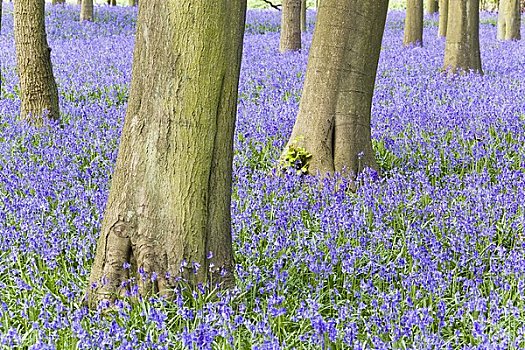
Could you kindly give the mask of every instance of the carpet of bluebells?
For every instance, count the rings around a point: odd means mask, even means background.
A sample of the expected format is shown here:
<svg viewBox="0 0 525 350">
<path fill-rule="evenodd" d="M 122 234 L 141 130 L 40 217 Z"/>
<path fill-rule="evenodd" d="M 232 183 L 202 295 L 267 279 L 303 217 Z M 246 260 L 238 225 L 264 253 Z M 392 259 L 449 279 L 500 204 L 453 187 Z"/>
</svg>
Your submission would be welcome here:
<svg viewBox="0 0 525 350">
<path fill-rule="evenodd" d="M 525 349 L 525 42 L 497 42 L 494 14 L 482 13 L 480 35 L 484 75 L 449 76 L 441 70 L 445 42 L 437 37 L 437 17 L 425 16 L 424 48 L 402 48 L 403 12 L 390 11 L 382 48 L 372 116 L 373 143 L 384 175 L 378 182 L 364 173 L 355 192 L 345 179 L 301 177 L 293 174 L 275 177 L 273 166 L 290 133 L 298 108 L 315 14 L 309 13 L 309 30 L 302 40 L 306 49 L 298 53 L 278 54 L 279 14 L 274 11 L 249 11 L 247 20 L 235 142 L 232 214 L 238 286 L 231 292 L 219 294 L 204 290 L 181 292 L 171 301 L 154 298 L 137 302 L 119 301 L 111 312 L 87 310 L 82 303 L 115 160 L 129 89 L 136 9 L 97 7 L 95 23 L 78 23 L 78 6 L 47 7 L 47 29 L 61 101 L 62 122 L 37 128 L 18 120 L 19 102 L 14 52 L 12 7 L 5 4 L 0 45 L 2 84 L 0 107 L 0 347 L 4 349 L 400 349 Z"/>
</svg>

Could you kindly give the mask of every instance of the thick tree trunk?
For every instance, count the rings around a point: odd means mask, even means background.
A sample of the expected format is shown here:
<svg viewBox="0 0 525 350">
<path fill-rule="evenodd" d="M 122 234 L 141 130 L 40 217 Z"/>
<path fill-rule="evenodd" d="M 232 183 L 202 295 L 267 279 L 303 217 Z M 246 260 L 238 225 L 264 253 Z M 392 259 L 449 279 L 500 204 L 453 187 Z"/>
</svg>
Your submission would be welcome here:
<svg viewBox="0 0 525 350">
<path fill-rule="evenodd" d="M 323 0 L 320 7 L 309 56 L 307 71 L 297 119 L 282 159 L 292 145 L 303 148 L 313 156 L 309 161 L 308 171 L 312 174 L 321 173 L 344 172 L 352 177 L 366 167 L 378 169 L 371 143 L 371 134 L 370 119 L 372 98 L 382 39 L 388 6 L 388 0 L 367 1 L 353 0 Z"/>
<path fill-rule="evenodd" d="M 416 45 L 417 46 L 422 46 L 423 42 L 423 0 L 407 0 L 407 6 L 405 22 L 404 34 L 404 38 L 403 42 L 404 46 Z"/>
<path fill-rule="evenodd" d="M 429 14 L 434 14 L 438 12 L 438 0 L 426 0 L 426 12 Z"/>
<path fill-rule="evenodd" d="M 500 0 L 498 12 L 497 33 L 497 40 L 520 40 L 521 38 L 520 28 L 521 24 L 521 19 L 520 4 L 519 0 Z"/>
<path fill-rule="evenodd" d="M 38 122 L 44 114 L 50 119 L 59 119 L 58 91 L 53 74 L 50 55 L 52 49 L 48 46 L 45 28 L 44 5 L 44 0 L 14 0 L 14 31 L 18 73 L 19 77 L 21 105 L 21 117 L 25 119 L 29 118 Z"/>
<path fill-rule="evenodd" d="M 125 291 L 120 285 L 130 277 L 123 265 L 132 260 L 132 271 L 138 272 L 136 276 L 140 294 L 145 295 L 152 291 L 167 295 L 181 277 L 191 285 L 209 282 L 229 286 L 233 281 L 234 266 L 230 222 L 230 207 L 234 128 L 246 4 L 245 0 L 217 0 L 212 3 L 206 0 L 180 1 L 151 0 L 140 2 L 130 95 L 119 151 L 90 280 L 90 286 L 97 286 L 88 291 L 88 300 L 91 306 L 101 299 L 111 299 Z M 152 283 L 151 275 L 156 275 L 157 279 Z"/>
<path fill-rule="evenodd" d="M 306 0 L 301 0 L 301 32 L 306 32 L 307 28 L 307 15 L 306 17 L 307 11 L 307 4 Z"/>
<path fill-rule="evenodd" d="M 281 23 L 280 44 L 280 52 L 301 50 L 301 0 L 283 0 L 282 5 Z"/>
<path fill-rule="evenodd" d="M 447 30 L 448 16 L 448 10 L 449 0 L 440 0 L 439 3 L 439 17 L 438 36 L 441 37 L 446 37 Z"/>
<path fill-rule="evenodd" d="M 80 15 L 80 21 L 93 21 L 93 15 L 94 9 L 93 0 L 82 0 Z"/>
<path fill-rule="evenodd" d="M 460 70 L 468 71 L 472 70 L 482 74 L 482 70 L 479 43 L 479 0 L 449 0 L 448 22 L 444 62 L 444 68 L 449 69 L 453 72 Z"/>
</svg>

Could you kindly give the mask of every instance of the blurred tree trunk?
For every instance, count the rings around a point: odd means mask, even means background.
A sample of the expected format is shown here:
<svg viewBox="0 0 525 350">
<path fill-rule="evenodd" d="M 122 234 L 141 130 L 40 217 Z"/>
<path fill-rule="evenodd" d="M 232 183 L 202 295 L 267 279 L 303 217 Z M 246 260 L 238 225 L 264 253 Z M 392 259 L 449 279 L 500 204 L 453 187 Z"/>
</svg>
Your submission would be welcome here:
<svg viewBox="0 0 525 350">
<path fill-rule="evenodd" d="M 448 16 L 448 12 L 449 0 L 440 0 L 439 5 L 439 19 L 438 36 L 441 37 L 446 37 L 447 29 Z"/>
<path fill-rule="evenodd" d="M 280 44 L 279 48 L 281 52 L 292 51 L 296 51 L 301 49 L 301 0 L 283 0 L 282 4 L 281 23 Z"/>
<path fill-rule="evenodd" d="M 460 70 L 468 71 L 472 70 L 482 74 L 482 70 L 479 43 L 479 0 L 449 0 L 448 20 L 446 41 L 444 63 L 444 68 L 449 69 L 453 72 Z"/>
<path fill-rule="evenodd" d="M 2 14 L 3 0 L 0 0 L 0 35 L 1 33 L 1 28 L 2 18 Z"/>
<path fill-rule="evenodd" d="M 520 40 L 521 38 L 520 28 L 521 24 L 521 19 L 520 4 L 519 0 L 500 0 L 499 5 L 498 13 L 497 32 L 497 40 Z"/>
<path fill-rule="evenodd" d="M 50 55 L 51 50 L 47 42 L 45 27 L 44 0 L 14 0 L 14 37 L 20 88 L 21 110 L 21 118 L 30 119 L 38 123 L 44 115 L 52 119 L 59 119 L 59 101 L 57 88 L 53 74 Z"/>
<path fill-rule="evenodd" d="M 371 106 L 376 74 L 388 7 L 388 0 L 365 1 L 355 0 L 323 0 L 320 7 L 309 56 L 307 71 L 298 115 L 290 138 L 281 158 L 285 162 L 287 154 L 295 149 L 310 153 L 311 157 L 306 163 L 293 166 L 308 166 L 308 172 L 312 174 L 321 173 L 343 172 L 352 177 L 367 167 L 378 170 L 371 140 Z"/>
<path fill-rule="evenodd" d="M 307 15 L 306 17 L 307 11 L 307 4 L 306 0 L 301 0 L 301 32 L 306 32 L 307 28 Z"/>
<path fill-rule="evenodd" d="M 429 14 L 433 14 L 438 12 L 438 0 L 426 0 L 426 12 Z"/>
<path fill-rule="evenodd" d="M 121 285 L 128 280 L 130 271 L 137 279 L 139 293 L 144 296 L 154 291 L 168 296 L 181 278 L 194 287 L 201 283 L 210 283 L 228 287 L 234 282 L 234 267 L 230 221 L 233 145 L 238 86 L 246 8 L 246 0 L 204 0 L 180 1 L 150 0 L 140 2 L 133 62 L 131 89 L 119 150 L 90 279 L 87 301 L 92 306 L 97 305 L 97 301 L 111 299 L 126 292 Z M 122 266 L 129 261 L 132 265 L 129 270 Z"/>
<path fill-rule="evenodd" d="M 65 0 L 52 0 L 51 3 L 52 1 L 52 5 L 60 4 L 64 4 L 65 2 Z"/>
<path fill-rule="evenodd" d="M 412 45 L 421 46 L 423 45 L 423 0 L 407 0 L 407 6 L 405 22 L 404 33 L 404 38 L 403 42 L 404 46 L 408 46 Z"/>
<path fill-rule="evenodd" d="M 80 21 L 93 21 L 93 15 L 94 9 L 93 0 L 82 0 L 80 15 Z"/>
</svg>

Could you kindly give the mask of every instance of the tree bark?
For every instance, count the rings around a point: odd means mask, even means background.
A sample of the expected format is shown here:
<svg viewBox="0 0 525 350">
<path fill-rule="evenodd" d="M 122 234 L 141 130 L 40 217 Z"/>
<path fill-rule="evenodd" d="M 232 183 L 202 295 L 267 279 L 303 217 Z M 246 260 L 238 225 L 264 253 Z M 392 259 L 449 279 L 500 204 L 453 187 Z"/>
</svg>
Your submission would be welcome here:
<svg viewBox="0 0 525 350">
<path fill-rule="evenodd" d="M 427 14 L 434 14 L 438 12 L 438 0 L 426 0 L 426 8 Z"/>
<path fill-rule="evenodd" d="M 292 51 L 296 51 L 301 49 L 301 0 L 283 0 L 282 5 L 281 22 L 280 45 L 280 52 Z"/>
<path fill-rule="evenodd" d="M 366 167 L 378 168 L 372 148 L 370 120 L 372 98 L 382 39 L 388 6 L 388 0 L 367 1 L 351 0 L 323 0 L 320 7 L 309 56 L 307 71 L 297 119 L 282 159 L 292 145 L 303 148 L 313 156 L 309 161 L 308 172 L 312 174 L 339 172 L 354 176 Z"/>
<path fill-rule="evenodd" d="M 499 5 L 498 13 L 497 32 L 497 40 L 520 40 L 521 38 L 520 28 L 521 24 L 521 17 L 520 4 L 519 0 L 500 0 Z"/>
<path fill-rule="evenodd" d="M 446 37 L 447 30 L 448 14 L 448 10 L 449 0 L 440 0 L 439 3 L 439 17 L 438 36 L 441 37 Z"/>
<path fill-rule="evenodd" d="M 94 9 L 93 0 L 82 0 L 80 15 L 80 21 L 93 21 L 93 15 Z"/>
<path fill-rule="evenodd" d="M 403 42 L 404 46 L 409 46 L 413 45 L 418 46 L 423 46 L 423 0 L 407 0 L 407 6 L 405 22 L 404 34 L 404 38 Z"/>
<path fill-rule="evenodd" d="M 459 70 L 468 71 L 472 70 L 481 74 L 482 72 L 479 42 L 479 0 L 449 0 L 449 5 L 447 31 L 444 62 L 444 68 L 455 72 Z"/>
<path fill-rule="evenodd" d="M 301 0 L 301 32 L 306 32 L 307 30 L 307 15 L 306 17 L 307 11 L 307 4 L 306 0 Z"/>
<path fill-rule="evenodd" d="M 131 275 L 122 265 L 132 261 L 131 272 L 135 271 L 140 295 L 146 295 L 153 291 L 167 296 L 180 278 L 193 286 L 209 282 L 227 287 L 233 283 L 234 262 L 232 248 L 230 206 L 234 130 L 246 4 L 245 0 L 194 0 L 190 2 L 157 0 L 140 1 L 133 64 L 131 91 L 118 156 L 92 270 L 87 298 L 89 304 L 93 306 L 100 300 L 110 300 L 126 291 L 121 285 Z"/>
<path fill-rule="evenodd" d="M 39 122 L 44 115 L 52 119 L 59 119 L 58 91 L 53 74 L 50 55 L 51 50 L 47 42 L 45 27 L 44 0 L 14 0 L 14 29 L 15 45 L 20 88 L 21 108 L 21 118 Z"/>
</svg>

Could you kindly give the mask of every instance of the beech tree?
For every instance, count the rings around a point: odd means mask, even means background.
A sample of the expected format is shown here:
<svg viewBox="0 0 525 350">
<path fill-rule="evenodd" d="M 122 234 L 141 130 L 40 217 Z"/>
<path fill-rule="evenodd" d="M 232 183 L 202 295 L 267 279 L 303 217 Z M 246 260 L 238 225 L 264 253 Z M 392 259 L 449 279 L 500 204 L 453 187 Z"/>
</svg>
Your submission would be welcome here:
<svg viewBox="0 0 525 350">
<path fill-rule="evenodd" d="M 422 46 L 423 42 L 423 0 L 407 0 L 407 5 L 405 22 L 404 33 L 404 38 L 403 42 L 404 46 L 416 45 L 417 46 Z"/>
<path fill-rule="evenodd" d="M 140 293 L 158 292 L 168 296 L 180 277 L 191 285 L 208 282 L 226 287 L 233 283 L 233 261 L 230 208 L 232 175 L 233 138 L 237 101 L 237 95 L 246 7 L 246 0 L 194 0 L 190 2 L 158 0 L 140 1 L 133 61 L 131 89 L 118 155 L 91 274 L 87 300 L 92 307 L 99 300 L 111 300 L 125 291 L 122 282 L 135 275 Z M 126 263 L 131 263 L 131 269 L 123 268 Z"/>
<path fill-rule="evenodd" d="M 444 61 L 444 68 L 455 72 L 459 70 L 468 71 L 472 70 L 482 74 L 479 40 L 479 0 L 449 0 L 448 17 L 447 31 Z"/>
<path fill-rule="evenodd" d="M 320 5 L 308 62 L 306 75 L 298 115 L 289 141 L 280 159 L 286 159 L 286 155 L 295 149 L 312 155 L 307 164 L 308 172 L 313 174 L 319 173 L 343 172 L 354 176 L 366 167 L 378 169 L 371 141 L 371 106 L 377 68 L 388 7 L 388 0 L 363 1 L 357 0 L 323 0 Z"/>
<path fill-rule="evenodd" d="M 82 0 L 80 14 L 80 21 L 93 21 L 93 17 L 94 7 L 93 0 Z"/>
<path fill-rule="evenodd" d="M 447 30 L 448 16 L 448 10 L 449 0 L 439 0 L 439 15 L 438 36 L 441 37 L 446 37 Z"/>
<path fill-rule="evenodd" d="M 520 0 L 500 0 L 499 5 L 498 11 L 497 32 L 497 40 L 520 40 L 521 38 L 520 28 L 521 24 Z"/>
<path fill-rule="evenodd" d="M 301 0 L 283 0 L 282 5 L 281 21 L 280 44 L 279 48 L 281 52 L 301 50 Z"/>
<path fill-rule="evenodd" d="M 48 45 L 45 26 L 44 0 L 14 0 L 14 38 L 20 89 L 21 109 L 21 117 L 38 121 L 45 114 L 52 119 L 59 119 L 59 104 L 57 88 L 52 69 L 50 54 L 51 50 Z"/>
<path fill-rule="evenodd" d="M 428 14 L 433 14 L 438 12 L 438 0 L 426 0 L 426 10 Z"/>
</svg>

